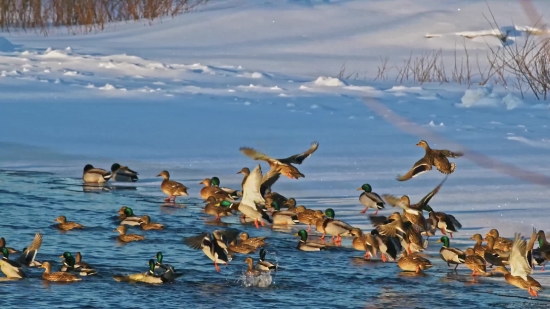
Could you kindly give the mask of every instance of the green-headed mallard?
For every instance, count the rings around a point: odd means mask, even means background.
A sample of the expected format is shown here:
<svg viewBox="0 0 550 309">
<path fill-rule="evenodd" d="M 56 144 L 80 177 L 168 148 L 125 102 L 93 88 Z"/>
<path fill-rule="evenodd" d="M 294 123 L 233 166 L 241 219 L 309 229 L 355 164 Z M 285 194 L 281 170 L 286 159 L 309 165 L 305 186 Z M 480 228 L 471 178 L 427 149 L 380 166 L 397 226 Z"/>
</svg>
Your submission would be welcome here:
<svg viewBox="0 0 550 309">
<path fill-rule="evenodd" d="M 213 197 L 217 199 L 215 200 L 234 200 L 235 198 L 229 193 L 216 186 L 212 186 L 211 181 L 211 179 L 207 178 L 206 177 L 203 181 L 199 182 L 199 184 L 203 184 L 204 186 L 200 191 L 200 196 L 206 201 L 209 197 Z"/>
<path fill-rule="evenodd" d="M 259 254 L 259 259 L 255 267 L 255 269 L 256 269 L 260 271 L 273 271 L 277 269 L 277 266 L 274 264 L 266 260 L 265 259 L 266 252 L 264 248 L 261 248 Z"/>
<path fill-rule="evenodd" d="M 215 216 L 215 220 L 220 222 L 221 217 L 231 216 L 233 215 L 233 211 L 231 207 L 233 203 L 229 201 L 225 200 L 218 202 L 215 198 L 211 196 L 207 201 L 208 203 L 206 204 L 204 208 L 204 212 L 209 215 Z"/>
<path fill-rule="evenodd" d="M 252 148 L 246 147 L 241 147 L 239 150 L 244 154 L 254 160 L 261 160 L 267 162 L 272 170 L 278 170 L 279 173 L 286 176 L 291 179 L 298 179 L 302 177 L 305 177 L 296 167 L 289 163 L 284 163 Z"/>
<path fill-rule="evenodd" d="M 172 282 L 179 277 L 183 275 L 182 273 L 177 272 L 173 266 L 172 265 L 163 263 L 163 256 L 162 252 L 159 251 L 155 256 L 156 258 L 155 269 L 163 269 L 163 272 L 159 275 L 167 282 Z"/>
<path fill-rule="evenodd" d="M 122 220 L 119 224 L 122 225 L 139 226 L 141 223 L 141 217 L 136 216 L 134 213 L 132 208 L 124 206 L 123 214 L 119 215 L 119 219 Z"/>
<path fill-rule="evenodd" d="M 169 196 L 164 200 L 167 202 L 171 202 L 175 203 L 177 196 L 188 196 L 188 191 L 187 193 L 188 188 L 184 185 L 176 181 L 170 180 L 170 175 L 168 171 L 164 170 L 156 176 L 159 177 L 164 177 L 160 187 L 162 192 Z"/>
<path fill-rule="evenodd" d="M 70 221 L 67 221 L 66 217 L 64 216 L 59 216 L 53 221 L 58 223 L 56 226 L 57 229 L 65 231 L 75 229 L 82 229 L 85 227 L 84 226 L 78 223 Z"/>
<path fill-rule="evenodd" d="M 533 271 L 527 260 L 527 242 L 520 236 L 522 235 L 516 233 L 514 239 L 512 248 L 510 252 L 510 262 L 511 272 L 506 267 L 502 265 L 495 268 L 495 271 L 504 273 L 505 279 L 507 282 L 521 289 L 526 289 L 531 296 L 538 296 L 538 292 L 542 291 L 542 287 L 539 282 L 534 279 L 530 276 L 533 272 Z"/>
<path fill-rule="evenodd" d="M 42 243 L 42 236 L 40 233 L 36 233 L 34 238 L 32 242 L 28 247 L 23 249 L 17 260 L 9 260 L 9 251 L 4 246 L 1 250 L 3 255 L 3 259 L 7 262 L 16 267 L 20 267 L 24 266 L 31 267 L 38 267 L 42 265 L 42 262 L 36 260 L 35 258 L 40 247 Z"/>
<path fill-rule="evenodd" d="M 306 251 L 316 251 L 325 250 L 327 245 L 319 243 L 315 242 L 308 242 L 308 234 L 305 230 L 301 230 L 294 234 L 294 236 L 300 236 L 300 240 L 297 247 L 299 250 Z"/>
<path fill-rule="evenodd" d="M 539 230 L 536 234 L 537 234 L 536 238 L 538 242 L 539 248 L 534 249 L 532 252 L 533 258 L 535 263 L 538 265 L 542 266 L 542 270 L 546 269 L 545 268 L 545 264 L 550 260 L 550 243 L 546 240 L 545 233 L 543 230 Z"/>
<path fill-rule="evenodd" d="M 300 223 L 297 213 L 290 211 L 281 211 L 280 208 L 279 204 L 277 201 L 273 201 L 272 204 L 274 210 L 272 213 L 273 224 L 276 225 L 292 225 Z"/>
<path fill-rule="evenodd" d="M 464 264 L 466 259 L 466 255 L 463 251 L 456 248 L 450 247 L 450 239 L 446 236 L 442 236 L 437 242 L 442 244 L 440 251 L 440 255 L 442 259 L 446 262 L 449 267 L 451 263 L 456 265 L 454 269 L 455 271 L 459 264 Z"/>
<path fill-rule="evenodd" d="M 216 271 L 220 272 L 220 268 L 218 267 L 218 263 L 223 263 L 227 265 L 232 259 L 228 251 L 228 244 L 234 241 L 240 232 L 240 231 L 233 229 L 227 230 L 216 230 L 211 234 L 206 232 L 195 236 L 184 238 L 184 243 L 191 248 L 197 250 L 201 249 L 206 256 L 213 261 Z"/>
<path fill-rule="evenodd" d="M 264 220 L 270 223 L 274 223 L 272 220 L 264 210 L 258 207 L 258 205 L 265 205 L 265 200 L 260 193 L 260 189 L 262 177 L 262 171 L 260 165 L 257 165 L 251 172 L 249 176 L 248 176 L 244 185 L 243 196 L 238 208 L 239 211 L 245 216 L 254 219 L 255 228 L 259 228 L 258 221 L 264 226 Z"/>
<path fill-rule="evenodd" d="M 424 157 L 416 162 L 413 166 L 407 173 L 396 178 L 399 181 L 405 181 L 417 176 L 425 172 L 432 170 L 432 166 L 435 166 L 438 171 L 444 174 L 449 174 L 453 173 L 456 167 L 456 163 L 450 163 L 447 158 L 455 158 L 463 156 L 463 152 L 454 152 L 447 150 L 441 150 L 431 149 L 426 141 L 422 140 L 415 145 L 425 148 L 425 153 Z"/>
<path fill-rule="evenodd" d="M 384 209 L 385 202 L 382 199 L 376 192 L 372 192 L 372 188 L 370 184 L 365 183 L 361 187 L 356 190 L 359 191 L 363 191 L 359 197 L 359 201 L 365 206 L 364 210 L 359 213 L 366 213 L 369 208 L 376 209 L 375 216 L 380 209 Z"/>
<path fill-rule="evenodd" d="M 327 218 L 323 220 L 322 227 L 322 234 L 321 239 L 324 239 L 325 235 L 332 236 L 331 240 L 337 243 L 341 243 L 341 236 L 352 236 L 351 231 L 353 228 L 352 226 L 340 220 L 334 220 L 335 214 L 333 208 L 329 208 L 325 210 L 325 214 Z M 334 239 L 336 236 L 336 240 Z"/>
<path fill-rule="evenodd" d="M 465 252 L 466 257 L 465 260 L 465 266 L 471 270 L 472 270 L 472 276 L 476 276 L 478 274 L 486 274 L 486 262 L 482 257 L 477 254 L 476 253 L 473 248 L 468 248 Z"/>
<path fill-rule="evenodd" d="M 398 266 L 405 271 L 416 272 L 417 274 L 421 271 L 434 267 L 429 260 L 416 254 L 409 254 L 404 251 L 402 256 L 397 262 Z"/>
<path fill-rule="evenodd" d="M 44 280 L 56 282 L 70 282 L 81 281 L 82 279 L 75 275 L 70 273 L 64 272 L 57 272 L 51 273 L 51 264 L 48 262 L 44 262 L 40 267 L 45 269 L 44 274 L 43 272 L 42 277 Z"/>
<path fill-rule="evenodd" d="M 110 178 L 114 181 L 121 182 L 134 182 L 138 181 L 138 174 L 136 171 L 132 170 L 126 166 L 122 166 L 118 163 L 114 163 L 111 167 L 112 178 Z"/>
<path fill-rule="evenodd" d="M 4 247 L 8 248 L 7 249 L 11 255 L 12 254 L 19 252 L 15 249 L 10 247 L 6 247 L 6 246 L 6 242 L 3 236 L 2 238 L 1 236 L 0 241 L 0 248 Z"/>
<path fill-rule="evenodd" d="M 87 164 L 84 168 L 83 171 L 83 175 L 82 177 L 85 183 L 104 183 L 108 181 L 112 177 L 112 173 L 103 169 L 99 168 L 94 168 L 91 164 Z"/>
<path fill-rule="evenodd" d="M 97 271 L 86 264 L 81 262 L 77 264 L 77 260 L 70 252 L 66 251 L 59 257 L 63 259 L 63 265 L 61 269 L 62 272 L 75 272 L 81 276 L 86 276 L 93 275 L 97 274 Z M 78 255 L 81 258 L 80 252 Z"/>
<path fill-rule="evenodd" d="M 114 232 L 118 232 L 120 234 L 117 238 L 119 241 L 127 243 L 127 242 L 140 241 L 145 239 L 145 236 L 136 234 L 127 234 L 127 227 L 123 225 L 121 225 L 114 230 Z"/>
<path fill-rule="evenodd" d="M 440 229 L 441 233 L 446 236 L 446 232 L 450 234 L 451 238 L 453 238 L 452 234 L 458 232 L 457 228 L 458 229 L 462 228 L 461 223 L 452 215 L 441 212 L 434 212 L 430 205 L 426 205 L 423 209 L 429 212 L 429 217 L 431 221 L 433 226 L 435 226 Z"/>
<path fill-rule="evenodd" d="M 242 192 L 240 195 L 238 190 L 236 190 L 226 187 L 220 187 L 220 181 L 218 177 L 215 176 L 210 179 L 211 185 L 212 186 L 218 187 L 229 194 L 233 199 L 236 199 L 243 195 L 242 194 Z"/>
<path fill-rule="evenodd" d="M 171 270 L 167 270 L 163 273 L 157 276 L 154 271 L 156 266 L 156 263 L 154 259 L 150 259 L 148 262 L 149 268 L 146 272 L 127 275 L 114 275 L 113 278 L 115 281 L 122 282 L 138 282 L 150 284 L 162 284 L 168 282 L 172 281 L 168 278 L 172 278 L 172 274 L 170 274 Z"/>
<path fill-rule="evenodd" d="M 26 278 L 27 276 L 20 267 L 18 267 L 14 265 L 8 260 L 4 259 L 0 259 L 0 271 L 9 279 L 19 279 Z"/>
<path fill-rule="evenodd" d="M 153 222 L 151 222 L 151 220 L 149 216 L 148 215 L 144 215 L 141 217 L 140 226 L 142 230 L 164 230 L 164 225 L 159 223 Z"/>
</svg>

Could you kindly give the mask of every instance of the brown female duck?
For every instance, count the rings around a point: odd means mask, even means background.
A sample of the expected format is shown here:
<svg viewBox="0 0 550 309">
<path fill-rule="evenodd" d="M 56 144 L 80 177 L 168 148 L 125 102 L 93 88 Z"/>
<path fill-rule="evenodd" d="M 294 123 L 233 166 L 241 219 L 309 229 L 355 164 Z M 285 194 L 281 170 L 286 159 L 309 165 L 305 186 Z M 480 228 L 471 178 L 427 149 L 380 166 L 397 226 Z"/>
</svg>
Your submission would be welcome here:
<svg viewBox="0 0 550 309">
<path fill-rule="evenodd" d="M 397 181 L 405 181 L 417 176 L 425 172 L 432 170 L 432 166 L 435 166 L 438 171 L 444 174 L 449 174 L 453 173 L 456 167 L 456 163 L 450 163 L 447 158 L 455 158 L 463 156 L 463 152 L 454 152 L 447 150 L 441 150 L 431 149 L 426 141 L 422 140 L 415 145 L 425 148 L 425 154 L 423 158 L 417 161 L 409 171 L 405 174 L 397 177 Z"/>
<path fill-rule="evenodd" d="M 141 217 L 140 226 L 142 230 L 164 230 L 164 225 L 159 223 L 155 223 L 155 222 L 152 223 L 150 218 L 148 215 L 144 215 Z"/>
<path fill-rule="evenodd" d="M 221 187 L 212 186 L 211 179 L 207 178 L 206 178 L 198 184 L 203 184 L 204 186 L 200 191 L 200 195 L 204 200 L 208 200 L 209 197 L 213 197 L 217 200 L 219 201 L 224 200 L 234 200 L 233 196 L 229 193 L 220 188 Z"/>
<path fill-rule="evenodd" d="M 491 236 L 493 237 L 495 241 L 494 245 L 494 249 L 503 250 L 501 251 L 506 251 L 506 252 L 511 250 L 513 243 L 513 241 L 509 239 L 505 238 L 499 237 L 499 233 L 497 229 L 492 229 L 484 236 Z"/>
<path fill-rule="evenodd" d="M 116 230 L 115 228 L 114 232 L 119 232 L 120 234 L 117 239 L 122 242 L 127 242 L 140 241 L 145 239 L 146 238 L 142 235 L 134 234 L 126 234 L 127 232 L 127 227 L 123 225 L 120 225 Z"/>
<path fill-rule="evenodd" d="M 215 216 L 215 221 L 220 221 L 221 217 L 232 216 L 233 214 L 232 203 L 228 201 L 224 200 L 225 201 L 218 202 L 215 197 L 211 196 L 207 199 L 207 203 L 204 208 L 204 212 L 209 215 Z"/>
<path fill-rule="evenodd" d="M 82 279 L 75 275 L 67 272 L 57 272 L 51 273 L 51 264 L 48 262 L 44 262 L 40 267 L 40 268 L 44 268 L 45 270 L 42 276 L 43 279 L 48 281 L 57 282 L 70 282 L 81 281 Z"/>
<path fill-rule="evenodd" d="M 242 244 L 245 244 L 253 247 L 256 248 L 262 247 L 266 245 L 265 238 L 267 237 L 258 237 L 250 238 L 248 233 L 247 232 L 243 232 L 239 235 L 239 239 L 240 239 Z"/>
<path fill-rule="evenodd" d="M 64 216 L 59 216 L 53 221 L 58 223 L 56 226 L 57 229 L 67 231 L 67 230 L 78 229 L 82 229 L 85 227 L 84 226 L 80 224 L 75 222 L 67 221 L 66 217 Z"/>
<path fill-rule="evenodd" d="M 473 248 L 468 248 L 465 252 L 465 264 L 471 271 L 472 269 L 472 276 L 475 276 L 479 274 L 486 274 L 486 263 L 484 259 L 480 256 L 476 254 Z"/>
<path fill-rule="evenodd" d="M 163 180 L 160 187 L 161 187 L 162 192 L 169 196 L 164 200 L 167 202 L 175 202 L 178 196 L 188 196 L 188 191 L 187 193 L 188 188 L 182 184 L 178 182 L 170 180 L 170 175 L 168 171 L 164 170 L 156 176 L 159 177 L 163 177 Z"/>
<path fill-rule="evenodd" d="M 254 160 L 261 160 L 267 162 L 272 170 L 278 169 L 279 173 L 286 176 L 291 179 L 298 179 L 306 176 L 300 172 L 296 167 L 289 163 L 284 163 L 278 160 L 268 156 L 267 155 L 256 150 L 252 148 L 246 147 L 241 147 L 239 150 L 244 154 Z"/>
</svg>

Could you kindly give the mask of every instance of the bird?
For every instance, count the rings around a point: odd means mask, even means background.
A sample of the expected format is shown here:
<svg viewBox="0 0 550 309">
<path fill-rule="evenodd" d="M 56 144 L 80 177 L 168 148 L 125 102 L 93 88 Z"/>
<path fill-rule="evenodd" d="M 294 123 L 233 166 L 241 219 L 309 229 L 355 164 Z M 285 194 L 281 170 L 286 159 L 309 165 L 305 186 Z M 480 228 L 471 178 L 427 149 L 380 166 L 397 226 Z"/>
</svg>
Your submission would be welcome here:
<svg viewBox="0 0 550 309">
<path fill-rule="evenodd" d="M 255 269 L 259 270 L 260 271 L 272 271 L 277 270 L 277 265 L 274 264 L 266 260 L 265 261 L 266 250 L 263 248 L 261 248 L 259 254 L 259 259 L 255 267 Z"/>
<path fill-rule="evenodd" d="M 29 247 L 23 249 L 22 253 L 19 255 L 18 259 L 14 261 L 9 259 L 9 251 L 4 246 L 2 249 L 3 259 L 10 263 L 12 265 L 16 267 L 20 267 L 24 266 L 29 267 L 40 267 L 43 263 L 35 259 L 38 251 L 42 244 L 43 239 L 41 233 L 36 233 L 34 238 Z"/>
<path fill-rule="evenodd" d="M 235 229 L 229 229 L 227 230 L 216 230 L 211 233 L 205 232 L 199 234 L 195 236 L 184 238 L 184 243 L 191 248 L 197 250 L 201 249 L 206 256 L 214 262 L 214 265 L 217 272 L 221 271 L 217 263 L 223 263 L 227 265 L 232 259 L 228 251 L 228 244 L 235 240 L 240 231 Z"/>
<path fill-rule="evenodd" d="M 416 254 L 409 254 L 405 251 L 400 259 L 397 261 L 398 267 L 405 271 L 416 272 L 417 274 L 429 268 L 433 267 L 432 263 L 427 259 Z"/>
<path fill-rule="evenodd" d="M 0 271 L 9 279 L 20 279 L 27 278 L 27 276 L 20 267 L 18 267 L 14 265 L 9 261 L 5 259 L 0 259 Z"/>
<path fill-rule="evenodd" d="M 451 238 L 453 238 L 452 234 L 458 232 L 457 229 L 463 228 L 462 227 L 461 223 L 452 215 L 441 212 L 437 212 L 433 211 L 432 207 L 428 205 L 424 206 L 424 210 L 428 211 L 432 226 L 439 228 L 442 234 L 445 235 L 448 233 L 450 234 Z"/>
<path fill-rule="evenodd" d="M 272 204 L 274 211 L 271 213 L 274 226 L 275 225 L 292 225 L 300 223 L 297 213 L 290 211 L 281 211 L 280 208 L 279 203 L 275 200 Z"/>
<path fill-rule="evenodd" d="M 143 215 L 141 218 L 140 224 L 140 228 L 143 230 L 164 230 L 164 225 L 156 222 L 151 223 L 151 220 L 149 216 L 147 215 Z"/>
<path fill-rule="evenodd" d="M 476 276 L 478 274 L 486 274 L 486 261 L 480 256 L 475 252 L 473 248 L 468 248 L 465 252 L 465 266 L 471 270 L 472 270 L 472 276 Z"/>
<path fill-rule="evenodd" d="M 361 213 L 366 213 L 369 207 L 370 208 L 376 209 L 375 216 L 380 209 L 384 209 L 385 202 L 382 199 L 376 192 L 372 192 L 372 188 L 370 184 L 365 183 L 361 187 L 356 190 L 359 191 L 364 191 L 359 195 L 359 200 L 365 207 Z"/>
<path fill-rule="evenodd" d="M 432 166 L 435 166 L 438 171 L 444 174 L 449 174 L 453 173 L 456 167 L 456 163 L 450 163 L 447 158 L 456 158 L 465 155 L 461 152 L 453 152 L 449 150 L 441 150 L 431 149 L 428 144 L 424 139 L 415 145 L 425 148 L 425 153 L 424 157 L 416 162 L 413 166 L 406 174 L 398 176 L 396 179 L 399 181 L 406 181 L 423 173 L 432 170 Z"/>
<path fill-rule="evenodd" d="M 207 199 L 207 203 L 204 208 L 204 212 L 209 215 L 215 216 L 215 221 L 220 221 L 221 217 L 232 216 L 233 214 L 233 209 L 230 207 L 234 204 L 232 202 L 224 200 L 220 202 L 217 202 L 216 198 L 212 196 L 211 196 Z"/>
<path fill-rule="evenodd" d="M 111 179 L 112 175 L 112 173 L 103 169 L 94 167 L 90 164 L 86 164 L 83 170 L 83 175 L 82 177 L 85 183 L 104 183 Z"/>
<path fill-rule="evenodd" d="M 212 185 L 211 179 L 207 178 L 206 177 L 203 181 L 199 182 L 199 184 L 203 184 L 204 186 L 200 191 L 200 195 L 204 200 L 208 200 L 209 197 L 213 197 L 217 200 L 228 200 L 232 201 L 236 199 L 230 194 L 231 193 L 225 191 L 219 187 L 215 186 Z"/>
<path fill-rule="evenodd" d="M 157 175 L 157 177 L 163 177 L 163 180 L 161 184 L 161 188 L 162 192 L 169 196 L 164 200 L 167 202 L 171 202 L 175 203 L 177 196 L 188 196 L 188 191 L 187 193 L 188 188 L 184 185 L 176 181 L 170 180 L 170 175 L 168 171 L 164 170 Z"/>
<path fill-rule="evenodd" d="M 18 252 L 19 251 L 15 249 L 10 247 L 6 247 L 6 246 L 6 242 L 4 238 L 5 237 L 0 237 L 0 248 L 4 247 L 8 248 L 7 249 L 11 255 L 12 254 L 13 254 Z"/>
<path fill-rule="evenodd" d="M 495 239 L 494 248 L 497 249 L 505 251 L 510 251 L 513 244 L 513 241 L 509 239 L 505 238 L 499 237 L 499 233 L 497 229 L 492 229 L 484 236 L 491 236 Z"/>
<path fill-rule="evenodd" d="M 125 225 L 121 225 L 114 230 L 114 232 L 118 232 L 120 235 L 116 238 L 120 241 L 125 243 L 129 242 L 138 241 L 144 240 L 146 238 L 142 235 L 134 234 L 127 234 L 127 228 Z"/>
<path fill-rule="evenodd" d="M 450 247 L 450 239 L 446 236 L 442 236 L 437 242 L 442 244 L 440 251 L 440 255 L 442 259 L 446 262 L 449 267 L 451 263 L 455 265 L 454 271 L 458 266 L 458 265 L 466 263 L 466 256 L 463 251 L 456 248 Z"/>
<path fill-rule="evenodd" d="M 331 235 L 331 241 L 337 244 L 341 244 L 341 236 L 352 236 L 351 232 L 353 228 L 352 226 L 340 220 L 334 220 L 335 214 L 333 208 L 329 208 L 325 210 L 326 219 L 321 219 L 317 221 L 316 227 L 318 231 L 323 233 L 320 238 L 324 239 L 325 235 Z"/>
<path fill-rule="evenodd" d="M 220 187 L 220 181 L 218 177 L 214 176 L 215 177 L 210 178 L 211 185 L 217 187 L 218 187 L 229 194 L 234 199 L 236 199 L 242 196 L 242 192 L 240 192 L 237 190 L 232 189 L 227 187 Z"/>
<path fill-rule="evenodd" d="M 156 260 L 155 265 L 155 269 L 163 269 L 164 271 L 161 275 L 161 276 L 164 280 L 162 281 L 167 282 L 173 282 L 179 277 L 183 275 L 183 273 L 177 272 L 173 266 L 172 265 L 163 263 L 163 255 L 161 251 L 157 252 L 155 256 Z"/>
<path fill-rule="evenodd" d="M 124 210 L 120 209 L 124 212 L 118 218 L 122 221 L 118 224 L 122 225 L 139 226 L 141 223 L 141 217 L 135 216 L 132 208 L 124 206 L 123 205 Z"/>
<path fill-rule="evenodd" d="M 75 275 L 70 273 L 64 272 L 57 272 L 51 273 L 51 264 L 48 262 L 44 262 L 40 267 L 45 269 L 44 274 L 43 272 L 42 277 L 44 280 L 56 282 L 70 282 L 81 281 L 82 279 Z"/>
<path fill-rule="evenodd" d="M 77 260 L 70 252 L 66 251 L 59 257 L 63 259 L 63 265 L 61 269 L 62 272 L 75 272 L 81 276 L 85 276 L 94 275 L 98 272 L 87 264 L 81 262 L 81 256 L 79 252 L 78 254 L 80 263 L 77 263 Z"/>
<path fill-rule="evenodd" d="M 269 165 L 272 170 L 275 170 L 291 179 L 298 179 L 306 176 L 300 172 L 296 167 L 289 163 L 284 163 L 278 160 L 268 156 L 265 154 L 258 151 L 253 148 L 247 147 L 241 147 L 239 150 L 244 154 L 254 160 L 259 160 L 266 161 Z"/>
<path fill-rule="evenodd" d="M 260 271 L 254 268 L 254 262 L 252 258 L 251 257 L 247 257 L 244 262 L 248 264 L 248 267 L 245 273 L 246 276 L 258 276 L 262 273 Z"/>
<path fill-rule="evenodd" d="M 262 247 L 268 244 L 265 241 L 266 236 L 260 237 L 255 237 L 251 238 L 247 232 L 244 232 L 240 233 L 239 238 L 242 244 L 243 243 L 252 246 L 256 248 Z"/>
<path fill-rule="evenodd" d="M 262 177 L 262 172 L 259 163 L 251 172 L 247 178 L 244 186 L 242 199 L 239 204 L 238 209 L 241 213 L 247 217 L 254 219 L 255 228 L 259 228 L 258 221 L 264 226 L 264 220 L 270 223 L 274 222 L 262 208 L 258 207 L 258 205 L 265 205 L 265 200 L 260 193 L 260 189 Z"/>
<path fill-rule="evenodd" d="M 319 143 L 317 141 L 313 141 L 309 149 L 301 153 L 293 155 L 287 158 L 281 159 L 276 159 L 280 162 L 287 164 L 296 164 L 301 165 L 305 159 L 306 159 L 312 155 L 318 148 L 319 147 Z"/>
<path fill-rule="evenodd" d="M 138 172 L 135 171 L 131 169 L 126 166 L 122 166 L 118 163 L 114 163 L 111 167 L 112 181 L 123 182 L 137 182 L 138 180 Z"/>
<path fill-rule="evenodd" d="M 302 251 L 318 251 L 325 250 L 327 245 L 319 243 L 315 242 L 308 242 L 308 233 L 304 230 L 300 230 L 293 236 L 300 236 L 300 239 L 297 248 Z"/>
<path fill-rule="evenodd" d="M 78 223 L 70 221 L 67 221 L 67 220 L 65 216 L 59 216 L 53 221 L 58 223 L 56 226 L 57 229 L 61 230 L 66 231 L 74 229 L 82 229 L 85 227 L 84 226 Z"/>
</svg>

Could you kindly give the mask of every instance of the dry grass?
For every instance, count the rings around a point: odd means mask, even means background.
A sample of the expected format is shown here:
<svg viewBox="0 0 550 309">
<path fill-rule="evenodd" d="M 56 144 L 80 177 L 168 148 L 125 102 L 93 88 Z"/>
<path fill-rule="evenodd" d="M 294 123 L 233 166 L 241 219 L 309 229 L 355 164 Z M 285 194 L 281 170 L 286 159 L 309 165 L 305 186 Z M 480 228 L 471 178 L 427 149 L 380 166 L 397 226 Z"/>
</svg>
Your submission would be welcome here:
<svg viewBox="0 0 550 309">
<path fill-rule="evenodd" d="M 36 31 L 47 36 L 55 28 L 66 28 L 69 33 L 86 33 L 105 29 L 109 23 L 114 22 L 145 19 L 151 21 L 166 16 L 175 16 L 189 11 L 202 4 L 206 4 L 209 0 L 0 0 L 0 30 L 5 31 Z"/>
</svg>

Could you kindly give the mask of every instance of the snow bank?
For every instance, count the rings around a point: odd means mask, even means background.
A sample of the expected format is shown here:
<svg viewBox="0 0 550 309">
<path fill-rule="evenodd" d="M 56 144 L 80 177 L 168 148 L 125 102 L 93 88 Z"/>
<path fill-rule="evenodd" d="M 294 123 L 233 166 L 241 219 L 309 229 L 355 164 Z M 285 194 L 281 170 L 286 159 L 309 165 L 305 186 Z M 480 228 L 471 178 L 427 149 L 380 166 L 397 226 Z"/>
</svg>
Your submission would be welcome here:
<svg viewBox="0 0 550 309">
<path fill-rule="evenodd" d="M 519 107 L 523 105 L 523 101 L 519 98 L 513 94 L 509 93 L 505 96 L 501 98 L 497 93 L 493 92 L 493 87 L 489 86 L 485 86 L 477 89 L 467 89 L 461 99 L 461 103 L 454 104 L 455 106 L 464 108 L 481 107 L 494 107 L 505 106 L 507 110 L 512 110 Z"/>
</svg>

